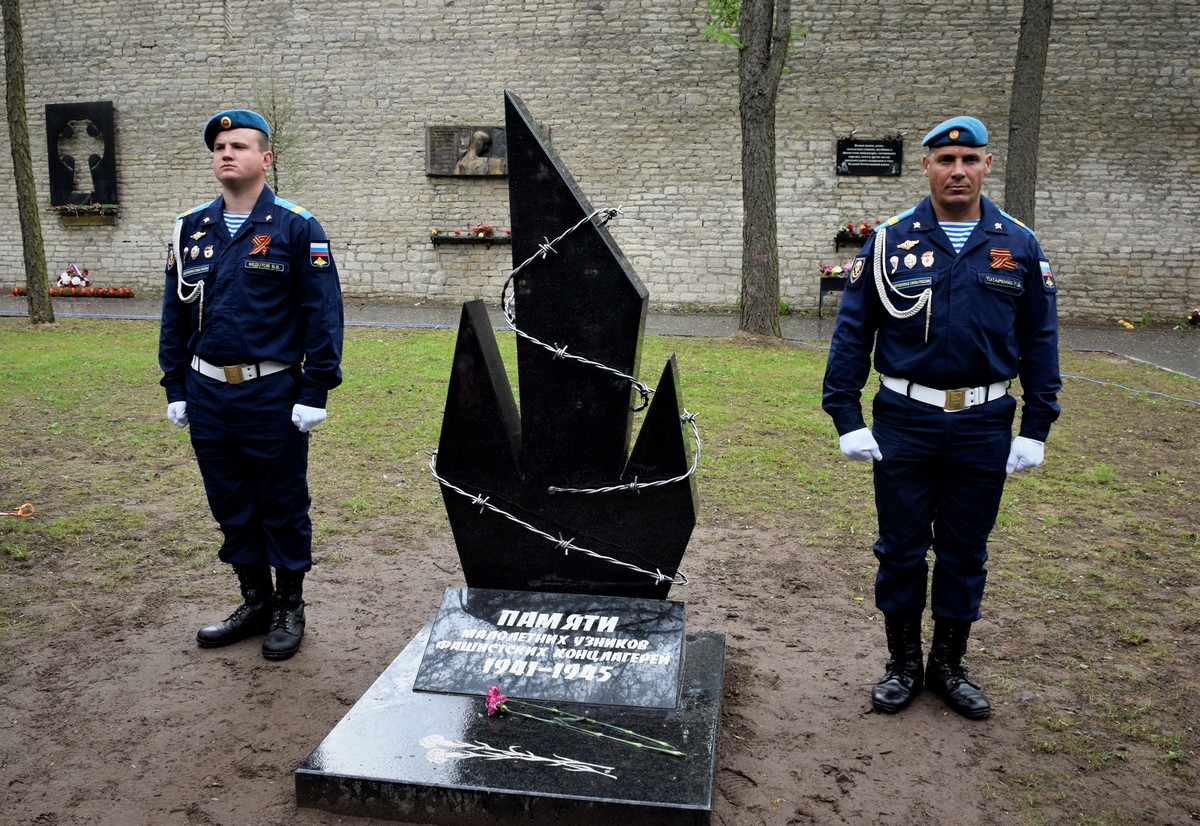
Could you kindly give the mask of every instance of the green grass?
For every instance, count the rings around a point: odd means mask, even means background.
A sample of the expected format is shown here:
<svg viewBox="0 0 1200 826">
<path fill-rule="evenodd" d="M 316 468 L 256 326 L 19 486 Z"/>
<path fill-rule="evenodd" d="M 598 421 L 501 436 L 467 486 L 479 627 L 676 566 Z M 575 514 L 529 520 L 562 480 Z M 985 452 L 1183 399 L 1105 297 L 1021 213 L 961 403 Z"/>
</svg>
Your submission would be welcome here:
<svg viewBox="0 0 1200 826">
<path fill-rule="evenodd" d="M 1036 824 L 1043 806 L 1074 812 L 1077 823 L 1136 823 L 1136 816 L 1076 790 L 1070 777 L 1126 770 L 1160 774 L 1186 785 L 1196 780 L 1195 708 L 1199 707 L 1200 563 L 1200 407 L 1184 402 L 1067 378 L 1062 398 L 1064 415 L 1050 437 L 1045 467 L 1011 478 L 993 537 L 985 612 L 997 625 L 995 654 L 979 673 L 1024 728 L 1024 751 L 1010 756 L 1007 779 L 985 790 Z M 33 328 L 22 319 L 0 319 L 0 511 L 33 501 L 38 513 L 32 518 L 0 517 L 0 635 L 54 633 L 30 619 L 39 604 L 55 598 L 82 604 L 93 593 L 122 593 L 146 582 L 178 580 L 212 560 L 221 539 L 207 511 L 187 433 L 168 424 L 156 360 L 155 323 L 65 318 L 51 328 Z M 739 339 L 648 338 L 644 341 L 640 375 L 654 383 L 671 352 L 678 356 L 682 404 L 699 418 L 703 451 L 697 479 L 702 527 L 753 527 L 807 547 L 843 550 L 847 598 L 870 603 L 874 517 L 869 471 L 841 459 L 833 426 L 819 407 L 825 350 L 805 345 L 771 346 Z M 344 384 L 330 395 L 328 421 L 313 434 L 310 466 L 316 546 L 325 563 L 347 559 L 341 538 L 385 535 L 392 544 L 448 533 L 441 497 L 426 465 L 437 443 L 455 332 L 352 327 L 347 334 Z M 1064 372 L 1192 400 L 1200 396 L 1200 382 L 1106 355 L 1062 353 Z M 724 573 L 755 564 L 752 555 L 733 550 L 716 568 Z M 515 389 L 514 343 L 501 335 L 501 349 Z"/>
</svg>

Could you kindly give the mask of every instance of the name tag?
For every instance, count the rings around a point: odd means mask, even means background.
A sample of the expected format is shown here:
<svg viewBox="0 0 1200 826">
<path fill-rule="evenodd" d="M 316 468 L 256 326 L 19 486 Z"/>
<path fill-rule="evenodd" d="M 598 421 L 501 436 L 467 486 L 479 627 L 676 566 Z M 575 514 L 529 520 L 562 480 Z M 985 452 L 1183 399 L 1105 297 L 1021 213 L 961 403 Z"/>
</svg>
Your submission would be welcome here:
<svg viewBox="0 0 1200 826">
<path fill-rule="evenodd" d="M 929 275 L 926 276 L 905 278 L 900 280 L 892 279 L 892 286 L 894 290 L 899 290 L 917 287 L 928 287 L 932 285 L 934 279 Z"/>
<path fill-rule="evenodd" d="M 246 259 L 243 265 L 245 271 L 259 272 L 271 274 L 285 274 L 288 270 L 288 265 L 283 262 L 259 259 Z"/>
<path fill-rule="evenodd" d="M 1019 295 L 1024 292 L 1024 282 L 1022 278 L 994 271 L 978 272 L 979 282 L 987 288 L 1001 292 Z"/>
</svg>

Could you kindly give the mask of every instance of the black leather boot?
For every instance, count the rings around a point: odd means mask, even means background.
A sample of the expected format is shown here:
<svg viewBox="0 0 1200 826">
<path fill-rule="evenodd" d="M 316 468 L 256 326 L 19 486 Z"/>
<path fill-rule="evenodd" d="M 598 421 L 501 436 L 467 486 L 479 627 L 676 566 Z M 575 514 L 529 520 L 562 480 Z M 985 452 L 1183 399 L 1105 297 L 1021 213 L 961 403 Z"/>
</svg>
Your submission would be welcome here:
<svg viewBox="0 0 1200 826">
<path fill-rule="evenodd" d="M 949 707 L 957 713 L 970 719 L 982 719 L 990 716 L 991 704 L 978 685 L 970 681 L 966 669 L 962 664 L 962 658 L 966 652 L 971 623 L 963 621 L 936 620 L 934 634 L 925 677 L 931 691 L 943 697 Z"/>
<path fill-rule="evenodd" d="M 249 566 L 233 566 L 237 575 L 244 602 L 226 620 L 205 626 L 197 632 L 197 641 L 200 646 L 208 648 L 225 646 L 253 636 L 264 634 L 270 629 L 272 614 L 272 587 L 270 567 L 264 564 Z"/>
<path fill-rule="evenodd" d="M 923 660 L 920 635 L 921 621 L 918 616 L 913 618 L 885 617 L 885 629 L 890 657 L 883 678 L 872 688 L 872 704 L 875 710 L 886 713 L 896 713 L 906 708 L 923 688 Z"/>
<path fill-rule="evenodd" d="M 278 569 L 276 573 L 277 584 L 274 599 L 274 606 L 270 630 L 263 642 L 262 651 L 264 658 L 272 660 L 283 660 L 291 657 L 298 651 L 305 626 L 304 603 L 302 596 L 302 588 L 304 573 Z"/>
</svg>

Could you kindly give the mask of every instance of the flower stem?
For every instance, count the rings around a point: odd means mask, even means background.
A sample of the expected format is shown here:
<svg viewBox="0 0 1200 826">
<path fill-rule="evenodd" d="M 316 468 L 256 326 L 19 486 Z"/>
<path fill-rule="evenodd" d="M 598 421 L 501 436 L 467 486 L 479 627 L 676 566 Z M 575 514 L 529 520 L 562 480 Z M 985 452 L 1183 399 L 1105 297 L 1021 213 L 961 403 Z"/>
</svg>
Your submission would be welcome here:
<svg viewBox="0 0 1200 826">
<path fill-rule="evenodd" d="M 603 722 L 586 716 L 569 714 L 556 708 L 518 700 L 509 700 L 502 708 L 512 714 L 543 722 L 594 736 L 612 740 L 636 748 L 644 748 L 679 757 L 686 757 L 686 754 L 680 751 L 670 743 L 645 736 L 631 730 Z M 550 719 L 515 710 L 510 707 L 514 703 L 552 713 L 557 716 Z M 580 722 L 586 723 L 612 730 L 636 739 L 627 739 L 573 724 Z"/>
</svg>

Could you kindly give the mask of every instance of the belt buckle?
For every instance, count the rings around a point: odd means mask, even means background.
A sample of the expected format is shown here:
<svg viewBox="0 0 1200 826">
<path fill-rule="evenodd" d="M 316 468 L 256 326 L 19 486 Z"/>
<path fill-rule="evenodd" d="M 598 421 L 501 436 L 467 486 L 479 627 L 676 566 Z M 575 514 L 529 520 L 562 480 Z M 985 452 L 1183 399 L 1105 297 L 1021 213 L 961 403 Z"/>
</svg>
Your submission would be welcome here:
<svg viewBox="0 0 1200 826">
<path fill-rule="evenodd" d="M 966 399 L 967 388 L 960 388 L 958 389 L 948 390 L 944 391 L 945 395 L 945 403 L 944 410 L 949 411 L 959 411 L 967 408 Z"/>
<path fill-rule="evenodd" d="M 240 384 L 245 380 L 241 365 L 237 366 L 226 366 L 222 368 L 224 372 L 227 382 L 231 384 Z"/>
</svg>

